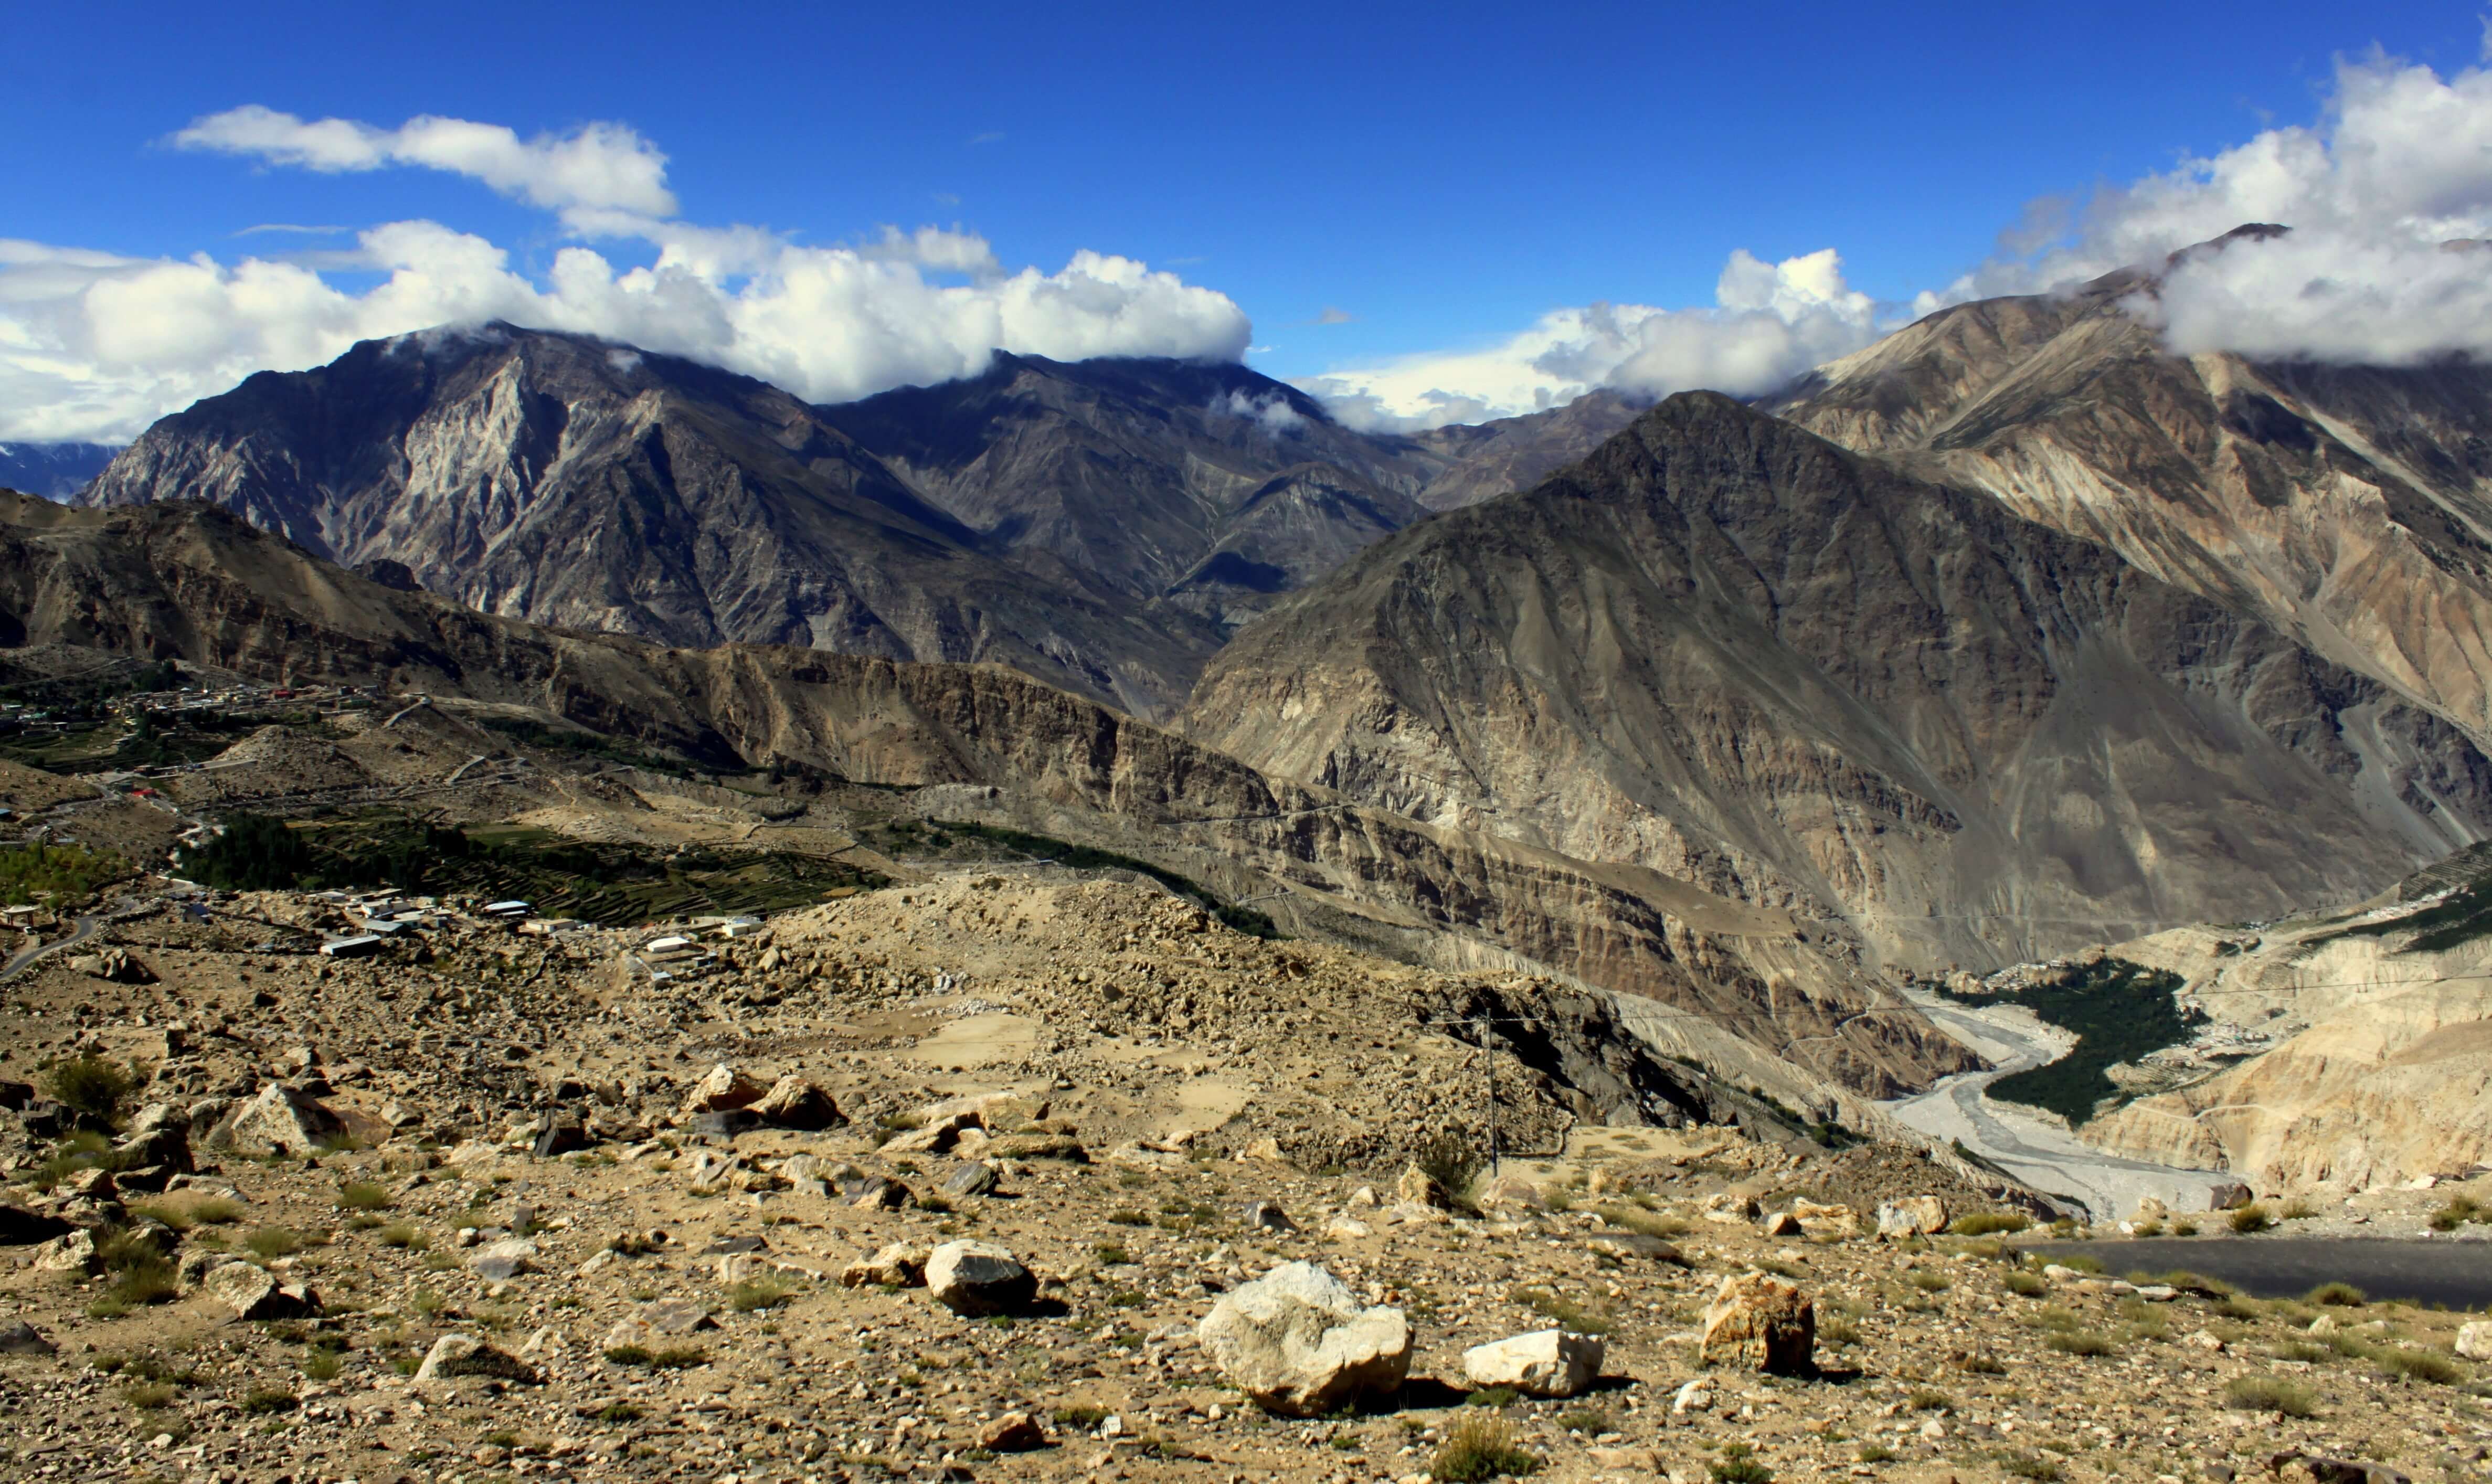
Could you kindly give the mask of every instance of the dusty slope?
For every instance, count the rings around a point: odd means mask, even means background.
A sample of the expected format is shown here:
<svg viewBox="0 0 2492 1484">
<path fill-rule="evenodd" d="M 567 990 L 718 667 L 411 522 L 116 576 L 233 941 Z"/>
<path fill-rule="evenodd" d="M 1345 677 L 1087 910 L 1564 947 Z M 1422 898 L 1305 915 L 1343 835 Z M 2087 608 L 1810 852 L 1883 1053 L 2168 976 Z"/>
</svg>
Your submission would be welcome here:
<svg viewBox="0 0 2492 1484">
<path fill-rule="evenodd" d="M 1672 398 L 1578 467 L 1531 490 L 1439 518 L 1376 548 L 1239 636 L 1204 673 L 1183 719 L 1189 733 L 1273 774 L 1304 779 L 1424 820 L 1526 839 L 1583 858 L 1638 862 L 1728 895 L 1848 920 L 1885 952 L 1918 964 L 2011 962 L 2168 922 L 2265 914 L 2367 893 L 2477 832 L 2492 814 L 2492 768 L 2454 728 L 2263 627 L 2139 573 L 2109 549 L 2006 515 L 1989 496 L 1920 482 L 1709 393 Z"/>
<path fill-rule="evenodd" d="M 342 676 L 534 707 L 568 721 L 720 761 L 785 759 L 847 779 L 905 786 L 965 785 L 994 791 L 960 801 L 962 811 L 1027 812 L 1220 883 L 1234 896 L 1286 891 L 1271 908 L 1282 920 L 1450 964 L 1465 950 L 1425 940 L 1441 936 L 1708 1016 L 1744 1042 L 1851 1088 L 1883 1096 L 1970 1063 L 1962 1050 L 1910 1015 L 1860 1015 L 1884 994 L 1847 948 L 1643 868 L 1594 865 L 1489 834 L 1420 824 L 1320 788 L 1271 779 L 1224 755 L 1001 668 L 926 666 L 758 645 L 674 651 L 612 636 L 569 634 L 479 614 L 430 594 L 398 592 L 312 559 L 212 506 L 74 511 L 22 498 L 0 528 L 0 608 L 30 638 L 209 663 L 264 678 Z M 1824 1109 L 1834 1090 L 1820 1084 L 1807 1100 Z"/>
</svg>

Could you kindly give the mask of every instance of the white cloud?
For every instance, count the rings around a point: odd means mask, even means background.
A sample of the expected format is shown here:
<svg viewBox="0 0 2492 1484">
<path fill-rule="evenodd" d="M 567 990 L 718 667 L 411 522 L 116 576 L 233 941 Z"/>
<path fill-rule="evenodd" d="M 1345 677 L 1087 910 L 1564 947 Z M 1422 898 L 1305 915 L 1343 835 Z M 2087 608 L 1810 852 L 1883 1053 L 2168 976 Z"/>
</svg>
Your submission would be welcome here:
<svg viewBox="0 0 2492 1484">
<path fill-rule="evenodd" d="M 2132 310 L 2163 325 L 2170 347 L 2184 353 L 2220 349 L 2266 357 L 2408 365 L 2455 352 L 2492 352 L 2492 253 L 2447 251 L 2445 244 L 2492 236 L 2492 71 L 2473 68 L 2444 79 L 2431 69 L 2376 55 L 2338 63 L 2333 90 L 2316 125 L 2267 130 L 2235 147 L 2098 194 L 2027 252 L 2002 254 L 1922 301 L 1923 309 L 1973 297 L 2062 287 L 2127 265 L 2165 270 L 2156 292 L 2130 300 Z M 2287 236 L 2191 254 L 2166 268 L 2168 255 L 2250 222 L 2287 225 Z"/>
<path fill-rule="evenodd" d="M 178 147 L 247 156 L 271 163 L 327 172 L 370 171 L 391 165 L 420 166 L 469 176 L 504 194 L 553 211 L 611 209 L 669 218 L 676 210 L 675 198 L 664 184 L 666 157 L 630 128 L 610 123 L 591 123 L 563 135 L 542 134 L 524 141 L 507 127 L 422 115 L 392 131 L 338 117 L 312 121 L 254 104 L 202 117 L 172 136 Z"/>
<path fill-rule="evenodd" d="M 1277 435 L 1295 433 L 1304 428 L 1308 419 L 1282 395 L 1269 394 L 1260 399 L 1242 390 L 1233 390 L 1211 403 L 1211 411 L 1257 422 L 1266 430 Z"/>
<path fill-rule="evenodd" d="M 2062 288 L 2126 266 L 2153 269 L 2162 282 L 2127 303 L 2180 353 L 2224 349 L 2263 357 L 2408 365 L 2456 353 L 2492 356 L 2492 250 L 2449 250 L 2449 244 L 2492 238 L 2492 68 L 2448 75 L 2376 54 L 2339 63 L 2332 91 L 2314 125 L 2269 129 L 2238 146 L 2077 201 L 2043 197 L 2000 237 L 2001 252 L 1945 286 L 1888 308 L 1848 288 L 1832 250 L 1771 264 L 1736 252 L 1717 284 L 1715 308 L 1689 310 L 1602 304 L 1552 312 L 1524 333 L 1485 348 L 1420 355 L 1302 381 L 1348 423 L 1402 430 L 1538 410 L 1603 385 L 1658 394 L 1702 386 L 1740 395 L 1765 392 L 1916 316 L 1963 300 Z M 2171 254 L 2252 222 L 2287 224 L 2290 234 L 2170 259 Z"/>
<path fill-rule="evenodd" d="M 508 130 L 449 120 L 416 120 L 398 131 L 240 108 L 194 124 L 184 141 L 328 171 L 409 162 L 457 171 L 560 214 L 575 239 L 647 243 L 657 250 L 648 266 L 620 267 L 591 245 L 563 246 L 540 280 L 515 270 L 501 246 L 428 220 L 389 223 L 359 233 L 355 251 L 284 260 L 152 259 L 0 239 L 0 437 L 126 439 L 159 416 L 228 388 L 255 371 L 303 369 L 332 360 L 357 341 L 491 319 L 592 334 L 753 374 L 822 402 L 976 373 L 997 348 L 1068 360 L 1110 354 L 1236 360 L 1249 344 L 1249 320 L 1229 298 L 1130 258 L 1083 250 L 1058 271 L 1008 270 L 984 237 L 955 229 L 886 230 L 853 245 L 815 248 L 755 226 L 709 227 L 673 219 L 660 154 L 617 125 L 523 142 Z M 343 270 L 380 277 L 371 286 L 349 290 L 323 275 Z"/>
<path fill-rule="evenodd" d="M 1521 335 L 1478 350 L 1416 356 L 1376 367 L 1306 378 L 1300 384 L 1351 426 L 1400 431 L 1522 414 L 1562 404 L 1603 385 L 1657 396 L 1703 386 L 1740 395 L 1766 391 L 1823 362 L 1863 347 L 1883 332 L 1876 302 L 1845 284 L 1838 253 L 1829 249 L 1773 263 L 1735 251 L 1717 282 L 1715 308 L 1687 310 L 1607 304 L 1552 312 Z"/>
</svg>

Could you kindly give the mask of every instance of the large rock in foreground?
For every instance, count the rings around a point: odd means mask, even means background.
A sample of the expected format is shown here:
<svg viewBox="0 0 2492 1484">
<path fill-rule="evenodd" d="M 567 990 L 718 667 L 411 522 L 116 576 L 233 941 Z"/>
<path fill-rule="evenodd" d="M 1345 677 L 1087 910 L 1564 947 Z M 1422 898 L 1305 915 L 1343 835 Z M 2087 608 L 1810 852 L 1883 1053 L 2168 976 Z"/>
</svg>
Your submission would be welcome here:
<svg viewBox="0 0 2492 1484">
<path fill-rule="evenodd" d="M 210 1131 L 208 1143 L 251 1155 L 311 1155 L 336 1141 L 345 1132 L 342 1122 L 323 1105 L 272 1082 L 256 1096 L 233 1110 Z"/>
<path fill-rule="evenodd" d="M 1585 1391 L 1597 1378 L 1606 1348 L 1602 1339 L 1554 1328 L 1518 1335 L 1468 1349 L 1462 1354 L 1465 1376 L 1475 1386 L 1508 1388 L 1537 1397 L 1572 1397 Z"/>
<path fill-rule="evenodd" d="M 539 1383 L 543 1378 L 526 1362 L 469 1335 L 455 1333 L 442 1335 L 429 1350 L 413 1380 L 419 1383 L 434 1383 L 468 1378 L 507 1380 L 529 1384 Z"/>
<path fill-rule="evenodd" d="M 1795 1285 L 1758 1272 L 1727 1277 L 1707 1309 L 1700 1357 L 1706 1364 L 1787 1374 L 1804 1374 L 1813 1369 L 1814 1303 Z"/>
<path fill-rule="evenodd" d="M 1226 1294 L 1199 1326 L 1199 1338 L 1224 1375 L 1269 1411 L 1299 1416 L 1325 1414 L 1365 1393 L 1398 1389 L 1408 1376 L 1411 1348 L 1409 1328 L 1402 1310 L 1386 1307 L 1362 1308 L 1347 1286 L 1314 1263 L 1290 1262 Z"/>
<path fill-rule="evenodd" d="M 974 1316 L 1009 1313 L 1026 1306 L 1036 1293 L 1035 1276 L 1006 1250 L 989 1243 L 958 1239 L 935 1247 L 925 1262 L 924 1279 L 932 1296 L 960 1315 Z"/>
</svg>

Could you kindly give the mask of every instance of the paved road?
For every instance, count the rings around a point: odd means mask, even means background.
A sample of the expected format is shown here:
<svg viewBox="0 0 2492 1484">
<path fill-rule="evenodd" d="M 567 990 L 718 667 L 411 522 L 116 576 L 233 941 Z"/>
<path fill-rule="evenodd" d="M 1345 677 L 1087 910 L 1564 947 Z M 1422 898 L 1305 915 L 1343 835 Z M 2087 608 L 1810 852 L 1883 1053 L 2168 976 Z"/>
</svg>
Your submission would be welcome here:
<svg viewBox="0 0 2492 1484">
<path fill-rule="evenodd" d="M 2337 1239 L 2263 1236 L 2248 1238 L 2162 1239 L 2083 1243 L 2036 1243 L 2030 1249 L 2055 1259 L 2076 1252 L 2096 1258 L 2109 1273 L 2190 1271 L 2231 1283 L 2257 1297 L 2298 1296 L 2326 1282 L 2349 1282 L 2374 1299 L 2391 1298 L 2470 1308 L 2492 1304 L 2492 1242 L 2477 1239 Z"/>
<path fill-rule="evenodd" d="M 2039 1119 L 2008 1112 L 1984 1097 L 1985 1088 L 1999 1078 L 2056 1060 L 2062 1053 L 2055 1039 L 2031 1032 L 2006 1016 L 1990 1017 L 1931 995 L 1915 994 L 1909 996 L 1935 1024 L 1995 1063 L 1993 1069 L 1945 1079 L 1926 1093 L 1881 1105 L 1910 1127 L 1957 1142 L 2036 1188 L 2082 1203 L 2096 1221 L 2115 1220 L 2132 1210 L 2140 1197 L 2153 1195 L 2178 1210 L 2205 1210 L 2211 1191 L 2231 1178 L 2214 1172 L 2178 1169 L 2108 1154 Z"/>
<path fill-rule="evenodd" d="M 23 969 L 42 958 L 57 951 L 72 948 L 92 938 L 107 919 L 107 913 L 76 916 L 74 933 L 64 938 L 21 950 L 0 965 L 0 981 L 13 978 Z"/>
</svg>

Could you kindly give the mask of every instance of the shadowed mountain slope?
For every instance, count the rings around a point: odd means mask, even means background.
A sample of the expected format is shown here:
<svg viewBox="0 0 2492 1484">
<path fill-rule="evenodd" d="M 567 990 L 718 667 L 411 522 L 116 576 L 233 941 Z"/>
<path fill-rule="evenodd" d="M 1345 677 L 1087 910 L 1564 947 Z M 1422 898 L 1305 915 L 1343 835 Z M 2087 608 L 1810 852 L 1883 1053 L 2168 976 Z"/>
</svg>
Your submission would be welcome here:
<svg viewBox="0 0 2492 1484">
<path fill-rule="evenodd" d="M 2366 891 L 2480 833 L 2492 816 L 2492 767 L 2453 727 L 2264 626 L 2138 571 L 2112 549 L 2014 517 L 1988 495 L 1917 479 L 1711 393 L 1673 397 L 1580 464 L 1532 490 L 1439 517 L 1377 547 L 1241 634 L 1203 675 L 1182 720 L 1188 732 L 1270 773 L 1303 779 L 1422 819 L 1527 840 L 1575 856 L 1643 864 L 1727 895 L 1849 921 L 1884 951 L 1917 963 L 2015 961 L 2168 922 L 2256 915 Z"/>
</svg>

